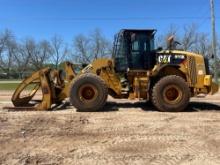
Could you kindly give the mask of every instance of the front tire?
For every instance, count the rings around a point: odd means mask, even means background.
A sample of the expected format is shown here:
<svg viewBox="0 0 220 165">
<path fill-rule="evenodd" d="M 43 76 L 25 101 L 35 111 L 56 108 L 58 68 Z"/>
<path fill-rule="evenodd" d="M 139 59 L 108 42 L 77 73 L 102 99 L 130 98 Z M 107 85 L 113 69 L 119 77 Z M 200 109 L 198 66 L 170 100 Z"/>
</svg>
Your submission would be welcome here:
<svg viewBox="0 0 220 165">
<path fill-rule="evenodd" d="M 70 90 L 70 101 L 71 103 L 77 110 L 82 112 L 97 111 L 101 110 L 104 106 L 106 102 L 108 94 L 108 89 L 105 83 L 101 78 L 94 74 L 88 73 L 81 75 L 75 79 Z"/>
<path fill-rule="evenodd" d="M 154 87 L 152 93 L 152 102 L 157 109 L 164 112 L 180 112 L 184 110 L 188 106 L 190 98 L 190 90 L 188 85 L 184 79 L 180 77 L 175 75 L 170 75 L 172 76 L 167 76 L 159 80 Z"/>
</svg>

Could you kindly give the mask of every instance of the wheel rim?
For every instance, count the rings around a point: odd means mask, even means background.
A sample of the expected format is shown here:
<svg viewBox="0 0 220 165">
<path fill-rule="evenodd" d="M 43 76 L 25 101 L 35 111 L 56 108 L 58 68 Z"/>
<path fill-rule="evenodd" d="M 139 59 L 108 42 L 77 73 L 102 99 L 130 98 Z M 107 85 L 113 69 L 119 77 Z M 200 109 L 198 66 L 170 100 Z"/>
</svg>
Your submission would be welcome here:
<svg viewBox="0 0 220 165">
<path fill-rule="evenodd" d="M 82 85 L 79 90 L 79 93 L 78 94 L 81 101 L 85 102 L 89 102 L 93 101 L 97 98 L 98 94 L 97 88 L 93 85 L 89 84 L 84 84 L 86 85 Z"/>
<path fill-rule="evenodd" d="M 166 87 L 163 91 L 163 97 L 166 103 L 167 102 L 169 104 L 175 104 L 181 101 L 183 94 L 182 90 L 177 86 L 175 85 L 170 85 Z"/>
</svg>

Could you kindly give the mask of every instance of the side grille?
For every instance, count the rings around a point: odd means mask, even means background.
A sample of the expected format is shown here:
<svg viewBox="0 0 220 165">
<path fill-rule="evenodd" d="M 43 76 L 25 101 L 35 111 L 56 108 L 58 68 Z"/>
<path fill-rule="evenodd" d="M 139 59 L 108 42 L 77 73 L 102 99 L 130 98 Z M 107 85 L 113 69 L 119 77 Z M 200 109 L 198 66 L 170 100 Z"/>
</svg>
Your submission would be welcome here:
<svg viewBox="0 0 220 165">
<path fill-rule="evenodd" d="M 197 73 L 196 66 L 196 62 L 194 57 L 188 57 L 189 74 L 191 81 L 192 85 L 195 85 L 197 82 Z"/>
<path fill-rule="evenodd" d="M 209 63 L 209 59 L 207 57 L 205 58 L 204 59 L 205 62 L 206 74 L 208 74 L 209 76 L 210 72 Z"/>
</svg>

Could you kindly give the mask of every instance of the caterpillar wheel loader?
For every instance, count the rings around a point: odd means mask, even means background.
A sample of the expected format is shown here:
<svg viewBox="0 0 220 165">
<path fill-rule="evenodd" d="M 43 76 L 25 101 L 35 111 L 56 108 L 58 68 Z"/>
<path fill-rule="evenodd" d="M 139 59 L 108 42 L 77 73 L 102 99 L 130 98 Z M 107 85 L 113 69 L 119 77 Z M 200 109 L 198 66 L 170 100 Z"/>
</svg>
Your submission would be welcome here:
<svg viewBox="0 0 220 165">
<path fill-rule="evenodd" d="M 210 74 L 208 60 L 201 55 L 198 54 L 174 49 L 174 41 L 170 39 L 168 50 L 155 50 L 154 43 L 155 30 L 143 30 L 123 29 L 115 36 L 112 59 L 97 59 L 76 74 L 73 68 L 73 64 L 69 62 L 65 63 L 65 72 L 64 76 L 61 71 L 48 68 L 43 69 L 33 74 L 22 82 L 13 95 L 12 100 L 15 107 L 28 109 L 33 106 L 36 110 L 48 110 L 60 104 L 68 97 L 71 104 L 79 111 L 97 111 L 102 109 L 106 102 L 108 95 L 110 95 L 114 98 L 123 99 L 134 99 L 151 101 L 156 108 L 161 111 L 176 112 L 183 111 L 187 106 L 191 98 L 200 94 L 215 94 L 218 90 L 218 85 L 212 82 L 212 75 Z M 34 97 L 39 89 L 43 92 L 41 100 L 35 101 Z M 21 94 L 30 84 L 33 87 L 28 94 L 24 95 Z"/>
</svg>

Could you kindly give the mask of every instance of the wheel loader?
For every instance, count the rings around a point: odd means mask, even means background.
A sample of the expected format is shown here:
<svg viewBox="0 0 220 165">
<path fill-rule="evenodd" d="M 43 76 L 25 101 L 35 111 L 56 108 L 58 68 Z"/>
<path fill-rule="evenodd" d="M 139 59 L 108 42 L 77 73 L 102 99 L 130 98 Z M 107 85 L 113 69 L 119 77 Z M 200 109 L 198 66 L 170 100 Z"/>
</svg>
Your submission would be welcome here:
<svg viewBox="0 0 220 165">
<path fill-rule="evenodd" d="M 102 110 L 105 105 L 108 95 L 118 99 L 133 99 L 151 101 L 156 108 L 160 111 L 173 112 L 177 112 L 184 111 L 188 105 L 190 98 L 202 94 L 215 94 L 218 90 L 218 85 L 212 81 L 213 77 L 210 73 L 209 68 L 208 60 L 201 55 L 180 50 L 175 50 L 175 43 L 171 38 L 167 50 L 155 49 L 154 44 L 154 37 L 157 30 L 149 29 L 145 30 L 129 29 L 124 29 L 115 35 L 113 50 L 112 59 L 107 59 L 103 58 L 95 60 L 82 69 L 79 73 L 75 73 L 73 64 L 69 62 L 65 62 L 65 70 L 57 70 L 46 68 L 40 70 L 24 80 L 17 88 L 12 97 L 12 101 L 16 109 L 50 110 L 59 105 L 65 100 L 69 98 L 70 104 L 74 106 L 78 111 L 97 111 Z M 42 94 L 42 99 L 34 100 L 35 96 L 40 90 Z M 31 90 L 27 90 L 28 86 L 32 86 Z"/>
</svg>

